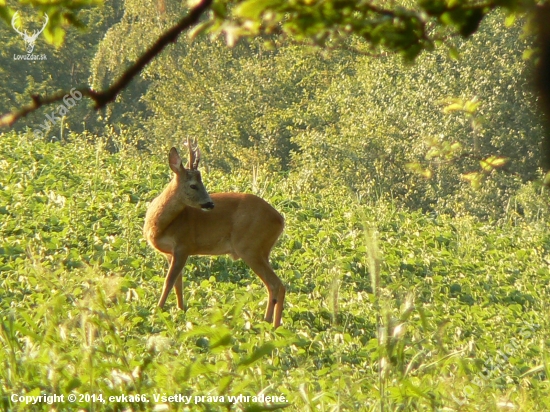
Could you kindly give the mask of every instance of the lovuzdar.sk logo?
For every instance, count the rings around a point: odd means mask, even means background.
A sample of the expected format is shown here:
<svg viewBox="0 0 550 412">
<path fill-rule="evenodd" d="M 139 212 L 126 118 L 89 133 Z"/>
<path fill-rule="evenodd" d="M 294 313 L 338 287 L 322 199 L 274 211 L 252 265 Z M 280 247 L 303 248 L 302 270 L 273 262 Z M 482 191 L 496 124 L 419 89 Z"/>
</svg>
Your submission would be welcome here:
<svg viewBox="0 0 550 412">
<path fill-rule="evenodd" d="M 44 54 L 38 55 L 33 54 L 33 52 L 37 38 L 43 32 L 46 27 L 48 23 L 49 19 L 48 15 L 44 12 L 44 23 L 41 29 L 37 30 L 33 30 L 32 34 L 30 34 L 25 30 L 21 31 L 20 24 L 20 20 L 19 12 L 16 12 L 13 16 L 11 21 L 13 29 L 20 35 L 21 35 L 25 43 L 27 55 L 14 55 L 14 60 L 46 60 L 46 56 Z"/>
</svg>

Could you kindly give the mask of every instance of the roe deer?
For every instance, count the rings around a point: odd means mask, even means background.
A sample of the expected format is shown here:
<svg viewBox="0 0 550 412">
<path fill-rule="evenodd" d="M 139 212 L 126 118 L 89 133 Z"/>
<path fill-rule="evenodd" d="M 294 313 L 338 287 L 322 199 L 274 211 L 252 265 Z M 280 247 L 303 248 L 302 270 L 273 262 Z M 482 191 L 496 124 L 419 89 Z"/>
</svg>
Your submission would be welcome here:
<svg viewBox="0 0 550 412">
<path fill-rule="evenodd" d="M 273 323 L 275 328 L 280 325 L 286 289 L 269 264 L 269 253 L 284 229 L 284 218 L 268 203 L 255 195 L 240 193 L 217 193 L 210 196 L 203 185 L 198 167 L 200 156 L 199 148 L 193 150 L 188 138 L 189 158 L 187 168 L 183 166 L 182 161 L 175 148 L 171 148 L 169 155 L 169 166 L 175 175 L 162 193 L 151 202 L 146 214 L 144 228 L 144 235 L 149 244 L 166 256 L 170 265 L 158 305 L 162 309 L 171 290 L 175 286 L 178 308 L 184 309 L 182 290 L 182 271 L 189 255 L 216 255 L 229 254 L 235 259 L 241 258 L 262 280 L 268 291 L 268 301 L 265 320 Z"/>
</svg>

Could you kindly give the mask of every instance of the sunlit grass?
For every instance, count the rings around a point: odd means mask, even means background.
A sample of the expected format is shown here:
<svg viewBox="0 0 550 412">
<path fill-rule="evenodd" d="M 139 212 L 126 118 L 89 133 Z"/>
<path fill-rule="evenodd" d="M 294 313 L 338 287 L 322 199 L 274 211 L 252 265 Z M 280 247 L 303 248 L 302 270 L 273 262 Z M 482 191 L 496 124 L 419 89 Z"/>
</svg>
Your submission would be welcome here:
<svg viewBox="0 0 550 412">
<path fill-rule="evenodd" d="M 262 176 L 261 171 L 223 176 L 211 171 L 202 176 L 210 192 L 229 190 L 257 191 L 285 215 L 287 229 L 272 254 L 275 270 L 289 287 L 282 327 L 275 331 L 261 320 L 268 299 L 261 281 L 242 264 L 226 258 L 193 257 L 185 268 L 184 294 L 188 308 L 186 312 L 177 311 L 173 294 L 162 312 L 156 306 L 167 266 L 165 260 L 147 246 L 140 233 L 146 205 L 166 183 L 170 173 L 164 159 L 124 152 L 112 155 L 73 136 L 74 143 L 49 144 L 13 135 L 3 135 L 0 150 L 0 315 L 1 409 L 29 410 L 30 406 L 12 402 L 11 395 L 102 394 L 104 398 L 123 395 L 146 395 L 149 403 L 133 398 L 133 402 L 67 402 L 56 405 L 60 409 L 117 410 L 150 410 L 166 401 L 154 402 L 154 395 L 224 396 L 223 402 L 171 403 L 168 410 L 262 410 L 263 403 L 232 405 L 228 396 L 283 395 L 286 402 L 275 403 L 290 410 L 454 410 L 459 411 L 544 410 L 550 408 L 547 368 L 550 237 L 545 222 L 520 220 L 498 226 L 466 217 L 453 218 L 395 209 L 393 204 L 359 199 L 341 188 L 326 189 L 321 193 L 297 190 L 296 177 Z M 50 405 L 39 403 L 32 410 L 50 410 Z"/>
</svg>

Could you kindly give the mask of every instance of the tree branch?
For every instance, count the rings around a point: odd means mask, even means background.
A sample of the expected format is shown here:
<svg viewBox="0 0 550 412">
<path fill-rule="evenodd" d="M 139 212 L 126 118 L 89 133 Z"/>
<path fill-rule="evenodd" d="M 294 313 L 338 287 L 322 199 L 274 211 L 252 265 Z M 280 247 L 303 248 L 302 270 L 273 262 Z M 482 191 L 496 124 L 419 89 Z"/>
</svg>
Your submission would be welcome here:
<svg viewBox="0 0 550 412">
<path fill-rule="evenodd" d="M 107 89 L 100 92 L 95 91 L 91 88 L 84 88 L 78 89 L 83 95 L 88 97 L 94 101 L 96 109 L 100 109 L 116 99 L 117 95 L 128 86 L 129 83 L 170 43 L 174 43 L 182 32 L 197 24 L 200 18 L 211 6 L 213 0 L 202 0 L 198 5 L 190 10 L 188 14 L 184 17 L 175 25 L 158 38 L 154 44 L 142 54 L 140 58 L 122 74 L 118 80 Z M 44 98 L 38 95 L 31 95 L 32 103 L 12 112 L 4 114 L 0 118 L 0 127 L 5 126 L 12 126 L 16 121 L 43 106 L 62 100 L 70 92 L 64 91 Z"/>
</svg>

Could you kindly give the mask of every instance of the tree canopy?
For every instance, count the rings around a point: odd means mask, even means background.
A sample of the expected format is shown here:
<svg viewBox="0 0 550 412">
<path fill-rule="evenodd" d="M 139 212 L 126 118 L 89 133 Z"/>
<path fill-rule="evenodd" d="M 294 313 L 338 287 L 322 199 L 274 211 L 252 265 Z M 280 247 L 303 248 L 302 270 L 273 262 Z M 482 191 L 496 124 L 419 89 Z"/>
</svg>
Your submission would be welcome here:
<svg viewBox="0 0 550 412">
<path fill-rule="evenodd" d="M 206 31 L 225 34 L 229 45 L 233 45 L 238 38 L 262 35 L 280 35 L 290 40 L 311 42 L 323 46 L 337 45 L 350 36 L 359 36 L 373 47 L 401 53 L 408 59 L 414 59 L 422 50 L 432 50 L 436 43 L 456 35 L 467 38 L 477 31 L 482 20 L 496 8 L 503 8 L 508 16 L 508 21 L 512 22 L 517 15 L 535 10 L 542 3 L 532 0 L 497 0 L 481 1 L 459 0 L 422 0 L 415 2 L 408 0 L 396 2 L 382 1 L 344 1 L 340 0 L 324 1 L 308 0 L 302 1 L 269 0 L 223 1 L 189 1 L 190 8 L 199 10 L 205 17 L 193 30 L 194 34 Z M 50 22 L 45 32 L 47 41 L 54 45 L 61 45 L 65 38 L 67 23 L 81 28 L 85 25 L 78 14 L 79 10 L 103 4 L 100 0 L 72 0 L 50 1 L 31 0 L 23 2 L 49 14 Z M 16 10 L 4 1 L 0 3 L 0 15 L 8 25 Z M 166 10 L 165 0 L 156 0 L 157 11 L 162 14 Z"/>
<path fill-rule="evenodd" d="M 295 1 L 273 0 L 221 1 L 203 0 L 198 2 L 192 1 L 187 14 L 162 34 L 109 88 L 99 91 L 91 87 L 84 87 L 80 91 L 95 101 L 96 108 L 102 107 L 115 99 L 118 93 L 167 45 L 174 42 L 183 31 L 189 30 L 192 37 L 205 32 L 215 35 L 224 35 L 229 46 L 233 46 L 242 37 L 252 38 L 260 37 L 269 42 L 275 38 L 287 41 L 312 44 L 327 48 L 349 47 L 349 38 L 358 38 L 366 43 L 360 50 L 367 53 L 393 52 L 401 54 L 407 61 L 412 61 L 423 51 L 430 51 L 454 36 L 469 37 L 478 30 L 480 24 L 494 9 L 501 8 L 507 13 L 507 23 L 511 24 L 518 14 L 529 13 L 536 16 L 546 13 L 546 6 L 531 0 L 495 0 L 491 1 L 431 0 L 389 2 L 381 1 Z M 47 42 L 55 46 L 61 46 L 65 40 L 67 27 L 71 25 L 80 28 L 87 27 L 79 13 L 83 9 L 101 5 L 101 0 L 53 1 L 30 0 L 19 3 L 28 4 L 49 16 L 49 21 L 44 32 Z M 61 100 L 64 94 L 60 94 L 46 99 L 34 93 L 32 103 L 17 113 L 4 115 L 0 120 L 0 125 L 11 125 L 19 118 L 43 105 Z M 3 0 L 0 4 L 0 17 L 9 25 L 16 11 Z M 166 9 L 165 0 L 156 0 L 157 19 L 162 20 Z M 456 54 L 456 50 L 451 49 L 451 53 Z"/>
</svg>

